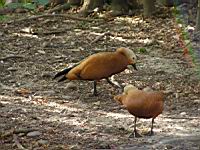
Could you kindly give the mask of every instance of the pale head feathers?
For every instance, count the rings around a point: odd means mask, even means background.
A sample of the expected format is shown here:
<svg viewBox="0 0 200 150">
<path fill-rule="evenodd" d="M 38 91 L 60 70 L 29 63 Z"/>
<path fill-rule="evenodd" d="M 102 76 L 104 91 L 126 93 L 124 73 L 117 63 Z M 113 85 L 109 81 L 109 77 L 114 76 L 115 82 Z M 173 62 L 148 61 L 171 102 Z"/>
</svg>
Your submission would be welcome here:
<svg viewBox="0 0 200 150">
<path fill-rule="evenodd" d="M 124 88 L 124 90 L 123 94 L 128 94 L 128 91 L 131 90 L 138 90 L 138 88 L 130 84 L 128 86 L 127 84 Z"/>
<path fill-rule="evenodd" d="M 148 92 L 153 92 L 153 90 L 149 87 L 148 86 L 144 88 L 143 91 Z"/>
<path fill-rule="evenodd" d="M 136 63 L 137 59 L 137 58 L 134 52 L 131 50 L 127 48 L 123 47 L 119 48 L 115 51 L 122 53 L 130 60 L 132 60 L 132 63 Z"/>
</svg>

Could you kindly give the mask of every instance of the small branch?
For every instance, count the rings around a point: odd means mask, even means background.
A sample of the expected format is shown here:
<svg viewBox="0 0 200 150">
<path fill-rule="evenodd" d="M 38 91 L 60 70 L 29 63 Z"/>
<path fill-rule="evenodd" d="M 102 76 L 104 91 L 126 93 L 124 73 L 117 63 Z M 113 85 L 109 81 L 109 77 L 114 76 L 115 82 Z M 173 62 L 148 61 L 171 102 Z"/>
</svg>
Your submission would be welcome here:
<svg viewBox="0 0 200 150">
<path fill-rule="evenodd" d="M 18 148 L 19 149 L 24 150 L 28 150 L 22 146 L 19 141 L 17 136 L 15 135 L 17 134 L 13 134 L 13 139 L 15 143 Z"/>
<path fill-rule="evenodd" d="M 200 119 L 199 117 L 163 117 L 161 118 L 170 119 L 190 119 L 188 120 L 196 119 Z"/>
<path fill-rule="evenodd" d="M 20 129 L 16 130 L 18 129 L 13 129 L 1 135 L 1 139 L 2 138 L 10 136 L 14 134 L 25 133 L 25 134 L 29 132 L 35 131 L 38 129 L 30 128 L 31 129 L 28 128 L 26 129 Z"/>
<path fill-rule="evenodd" d="M 111 35 L 112 34 L 108 31 L 109 32 L 106 32 L 96 37 L 95 40 L 93 40 L 90 44 L 91 46 L 92 44 L 97 42 L 105 36 L 107 35 Z"/>
<path fill-rule="evenodd" d="M 63 30 L 50 31 L 44 32 L 34 32 L 31 34 L 38 35 L 46 35 L 57 34 L 64 33 L 68 30 L 65 29 Z"/>
<path fill-rule="evenodd" d="M 7 56 L 3 58 L 0 58 L 0 61 L 6 61 L 7 59 L 18 58 L 25 58 L 23 56 L 17 55 L 9 55 L 11 56 Z"/>
<path fill-rule="evenodd" d="M 93 19 L 89 19 L 81 18 L 76 17 L 64 14 L 45 14 L 41 15 L 35 16 L 26 17 L 21 19 L 15 20 L 11 20 L 13 21 L 8 22 L 8 24 L 15 23 L 19 23 L 24 21 L 33 20 L 46 17 L 62 17 L 74 20 L 82 21 L 93 22 L 94 20 Z"/>
</svg>

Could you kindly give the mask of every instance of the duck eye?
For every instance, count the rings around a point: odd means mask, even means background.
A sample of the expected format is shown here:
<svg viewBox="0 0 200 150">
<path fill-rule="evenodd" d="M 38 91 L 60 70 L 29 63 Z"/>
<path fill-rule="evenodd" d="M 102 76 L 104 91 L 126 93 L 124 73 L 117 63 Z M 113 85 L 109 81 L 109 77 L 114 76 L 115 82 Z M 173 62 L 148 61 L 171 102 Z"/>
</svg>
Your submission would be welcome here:
<svg viewBox="0 0 200 150">
<path fill-rule="evenodd" d="M 136 57 L 131 58 L 134 60 L 135 60 L 138 58 Z"/>
</svg>

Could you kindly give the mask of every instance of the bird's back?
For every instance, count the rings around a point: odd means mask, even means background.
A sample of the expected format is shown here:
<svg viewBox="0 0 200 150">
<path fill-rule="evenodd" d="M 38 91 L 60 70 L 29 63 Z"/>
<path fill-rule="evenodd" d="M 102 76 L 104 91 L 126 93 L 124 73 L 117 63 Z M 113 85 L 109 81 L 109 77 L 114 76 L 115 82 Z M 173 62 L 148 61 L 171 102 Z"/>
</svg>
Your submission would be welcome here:
<svg viewBox="0 0 200 150">
<path fill-rule="evenodd" d="M 133 115 L 140 118 L 154 118 L 158 116 L 158 115 L 162 113 L 163 109 L 163 103 L 164 105 L 163 98 L 163 94 L 160 92 L 146 92 L 139 90 L 136 92 L 134 92 L 130 91 L 127 96 L 126 94 L 126 99 L 124 102 L 124 104 L 129 112 Z"/>
<path fill-rule="evenodd" d="M 69 73 L 78 73 L 81 79 L 88 80 L 100 80 L 100 79 L 108 77 L 112 75 L 120 72 L 126 69 L 128 62 L 127 58 L 123 55 L 119 53 L 113 52 L 105 52 L 101 53 L 98 53 L 90 56 L 83 61 L 82 60 L 81 64 L 71 70 Z"/>
</svg>

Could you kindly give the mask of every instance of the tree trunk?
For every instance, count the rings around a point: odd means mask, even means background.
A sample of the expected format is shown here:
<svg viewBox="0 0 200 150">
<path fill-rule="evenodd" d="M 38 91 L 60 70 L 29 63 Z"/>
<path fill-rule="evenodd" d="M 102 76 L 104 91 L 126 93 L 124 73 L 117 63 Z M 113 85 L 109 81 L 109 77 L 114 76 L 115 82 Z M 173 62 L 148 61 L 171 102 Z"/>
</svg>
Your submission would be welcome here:
<svg viewBox="0 0 200 150">
<path fill-rule="evenodd" d="M 80 5 L 82 0 L 68 0 L 68 3 L 71 5 Z"/>
<path fill-rule="evenodd" d="M 197 13 L 196 26 L 196 31 L 200 31 L 200 0 L 198 0 L 198 6 Z"/>
<path fill-rule="evenodd" d="M 80 10 L 81 15 L 86 16 L 92 12 L 93 12 L 95 8 L 97 8 L 101 10 L 103 8 L 104 0 L 84 0 L 84 2 L 82 8 Z"/>
<path fill-rule="evenodd" d="M 168 7 L 174 6 L 174 1 L 175 0 L 159 0 L 159 2 L 165 6 L 170 6 Z M 176 0 L 175 2 L 178 3 L 179 2 L 180 4 L 180 0 Z"/>
<path fill-rule="evenodd" d="M 116 16 L 121 15 L 128 14 L 129 8 L 126 0 L 112 0 L 111 5 L 112 12 L 112 16 Z"/>
<path fill-rule="evenodd" d="M 143 0 L 144 15 L 145 17 L 149 17 L 150 16 L 154 13 L 155 7 L 155 0 Z"/>
<path fill-rule="evenodd" d="M 63 5 L 65 2 L 65 0 L 49 0 L 50 7 L 54 7 L 58 5 Z"/>
<path fill-rule="evenodd" d="M 127 0 L 128 6 L 129 4 L 129 9 L 133 9 L 132 10 L 140 8 L 139 9 L 143 8 L 142 7 L 142 1 L 140 0 Z"/>
</svg>

